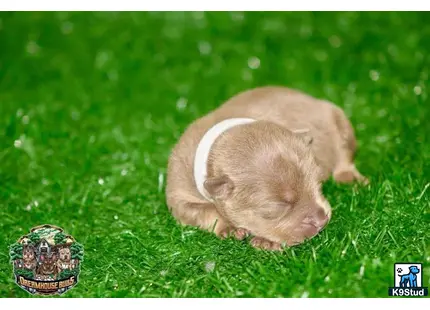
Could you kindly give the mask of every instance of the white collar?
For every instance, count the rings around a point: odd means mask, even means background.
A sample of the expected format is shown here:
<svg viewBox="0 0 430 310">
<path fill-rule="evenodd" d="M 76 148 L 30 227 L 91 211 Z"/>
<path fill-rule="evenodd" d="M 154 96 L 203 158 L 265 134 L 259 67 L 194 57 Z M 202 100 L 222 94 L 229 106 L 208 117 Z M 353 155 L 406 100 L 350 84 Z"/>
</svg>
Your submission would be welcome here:
<svg viewBox="0 0 430 310">
<path fill-rule="evenodd" d="M 250 123 L 255 121 L 254 119 L 246 118 L 230 118 L 222 121 L 216 124 L 207 131 L 200 141 L 196 151 L 194 162 L 194 178 L 197 188 L 201 195 L 209 201 L 213 201 L 209 195 L 204 187 L 204 183 L 206 179 L 207 175 L 207 162 L 211 148 L 216 139 L 223 133 L 229 129 L 233 127 L 238 125 Z"/>
</svg>

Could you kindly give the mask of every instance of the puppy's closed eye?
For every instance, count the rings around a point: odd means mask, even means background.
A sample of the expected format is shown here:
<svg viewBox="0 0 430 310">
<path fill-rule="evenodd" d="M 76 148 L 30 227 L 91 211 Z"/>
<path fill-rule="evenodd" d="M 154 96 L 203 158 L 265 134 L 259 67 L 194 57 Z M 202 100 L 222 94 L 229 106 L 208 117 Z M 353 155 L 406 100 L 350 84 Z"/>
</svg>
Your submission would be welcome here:
<svg viewBox="0 0 430 310">
<path fill-rule="evenodd" d="M 269 203 L 261 207 L 257 212 L 258 212 L 258 216 L 260 216 L 265 219 L 270 220 L 278 219 L 284 216 L 287 212 L 291 210 L 293 206 L 292 204 L 285 202 L 279 202 L 275 203 Z"/>
<path fill-rule="evenodd" d="M 297 200 L 298 196 L 296 191 L 290 188 L 287 188 L 283 193 L 282 197 L 285 202 L 289 204 L 294 204 Z"/>
</svg>

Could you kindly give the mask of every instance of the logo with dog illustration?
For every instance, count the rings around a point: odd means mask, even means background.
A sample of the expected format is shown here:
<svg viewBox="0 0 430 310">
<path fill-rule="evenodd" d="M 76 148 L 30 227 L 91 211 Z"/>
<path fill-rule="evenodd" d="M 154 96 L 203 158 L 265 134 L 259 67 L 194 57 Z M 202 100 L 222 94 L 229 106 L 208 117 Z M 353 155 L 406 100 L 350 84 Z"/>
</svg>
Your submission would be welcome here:
<svg viewBox="0 0 430 310">
<path fill-rule="evenodd" d="M 389 287 L 389 296 L 428 296 L 428 287 L 422 287 L 423 279 L 423 271 L 421 263 L 395 263 L 394 266 L 394 287 Z"/>
<path fill-rule="evenodd" d="M 63 294 L 77 284 L 80 271 L 80 265 L 83 260 L 83 246 L 75 241 L 73 237 L 65 234 L 61 228 L 51 225 L 41 225 L 31 229 L 29 234 L 23 236 L 15 243 L 10 246 L 10 258 L 13 264 L 13 269 L 16 283 L 22 288 L 32 294 L 49 295 Z"/>
</svg>

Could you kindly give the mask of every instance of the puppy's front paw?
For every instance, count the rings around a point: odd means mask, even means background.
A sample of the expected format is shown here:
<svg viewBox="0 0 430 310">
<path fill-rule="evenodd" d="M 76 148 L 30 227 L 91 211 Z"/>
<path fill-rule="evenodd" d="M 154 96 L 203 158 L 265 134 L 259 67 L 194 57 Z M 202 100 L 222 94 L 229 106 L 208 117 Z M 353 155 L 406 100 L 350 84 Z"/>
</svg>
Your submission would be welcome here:
<svg viewBox="0 0 430 310">
<path fill-rule="evenodd" d="M 261 237 L 253 237 L 251 241 L 251 245 L 256 248 L 267 250 L 276 251 L 281 251 L 282 249 L 282 247 L 280 243 L 270 241 Z"/>
<path fill-rule="evenodd" d="M 247 230 L 243 228 L 239 228 L 227 227 L 220 232 L 219 235 L 222 239 L 228 238 L 228 237 L 232 236 L 238 240 L 242 240 L 249 236 L 250 232 Z"/>
</svg>

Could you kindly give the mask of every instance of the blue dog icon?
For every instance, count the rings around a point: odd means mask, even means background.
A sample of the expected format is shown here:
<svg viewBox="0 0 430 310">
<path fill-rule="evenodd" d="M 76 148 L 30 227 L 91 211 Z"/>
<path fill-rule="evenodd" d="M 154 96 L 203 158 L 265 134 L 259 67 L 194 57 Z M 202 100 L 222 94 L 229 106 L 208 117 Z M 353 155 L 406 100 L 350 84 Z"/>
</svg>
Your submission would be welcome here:
<svg viewBox="0 0 430 310">
<path fill-rule="evenodd" d="M 410 272 L 408 274 L 402 275 L 398 274 L 401 278 L 400 283 L 400 287 L 408 287 L 408 283 L 409 283 L 409 287 L 417 287 L 417 275 L 420 271 L 420 269 L 416 266 L 410 266 L 409 268 Z"/>
</svg>

